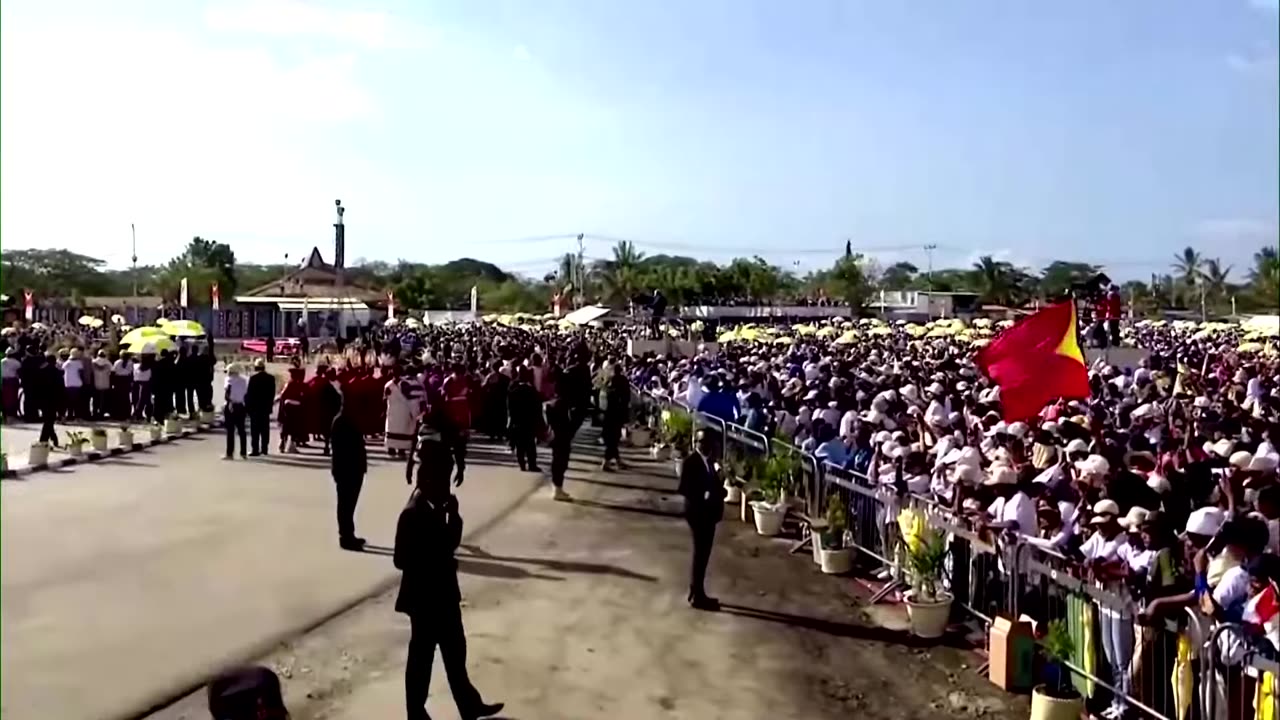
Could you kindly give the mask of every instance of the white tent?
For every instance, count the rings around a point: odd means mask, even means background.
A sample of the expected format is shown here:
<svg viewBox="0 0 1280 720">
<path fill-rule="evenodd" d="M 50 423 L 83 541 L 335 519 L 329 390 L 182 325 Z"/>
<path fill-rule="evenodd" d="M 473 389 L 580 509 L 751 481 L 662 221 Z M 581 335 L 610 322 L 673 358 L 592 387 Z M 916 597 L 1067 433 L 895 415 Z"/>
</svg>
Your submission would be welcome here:
<svg viewBox="0 0 1280 720">
<path fill-rule="evenodd" d="M 586 325 L 603 317 L 609 313 L 611 309 L 595 305 L 591 305 L 576 310 L 566 315 L 563 319 L 576 325 Z"/>
</svg>

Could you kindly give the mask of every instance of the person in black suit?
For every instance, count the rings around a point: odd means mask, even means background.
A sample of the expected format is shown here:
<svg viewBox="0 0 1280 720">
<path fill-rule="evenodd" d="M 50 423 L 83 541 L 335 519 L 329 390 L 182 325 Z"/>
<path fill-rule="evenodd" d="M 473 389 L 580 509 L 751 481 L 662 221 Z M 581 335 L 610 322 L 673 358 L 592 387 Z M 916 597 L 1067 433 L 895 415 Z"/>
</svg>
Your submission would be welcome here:
<svg viewBox="0 0 1280 720">
<path fill-rule="evenodd" d="M 522 471 L 541 472 L 537 457 L 537 437 L 542 428 L 543 420 L 541 398 L 532 383 L 533 375 L 531 368 L 522 366 L 518 370 L 515 382 L 511 385 L 508 398 L 509 435 L 516 454 L 518 464 Z"/>
<path fill-rule="evenodd" d="M 458 511 L 457 498 L 449 492 L 453 461 L 450 448 L 433 428 L 423 427 L 419 436 L 416 486 L 398 519 L 393 557 L 395 567 L 403 572 L 395 610 L 409 616 L 411 629 L 405 672 L 405 695 L 408 720 L 430 720 L 425 708 L 428 695 L 435 648 L 439 646 L 451 692 L 462 720 L 474 720 L 494 715 L 503 709 L 503 703 L 486 704 L 470 680 L 466 667 L 466 642 L 460 607 L 461 597 L 454 554 L 461 540 L 463 523 Z"/>
<path fill-rule="evenodd" d="M 337 499 L 336 512 L 340 547 L 347 550 L 361 551 L 367 542 L 355 535 L 354 516 L 367 468 L 367 457 L 363 433 L 346 409 L 345 404 L 341 404 L 333 421 L 330 433 L 331 451 L 331 471 L 335 484 Z"/>
<path fill-rule="evenodd" d="M 692 561 L 688 601 L 693 608 L 705 610 L 719 610 L 719 601 L 707 595 L 704 586 L 706 571 L 713 545 L 716 527 L 722 517 L 725 492 L 714 465 L 715 442 L 710 434 L 699 431 L 696 441 L 696 450 L 683 461 L 680 475 L 679 492 L 685 499 L 685 516 L 692 534 Z"/>
<path fill-rule="evenodd" d="M 275 402 L 276 390 L 275 377 L 267 371 L 263 360 L 259 358 L 254 361 L 254 373 L 249 377 L 246 395 L 246 410 L 250 426 L 250 444 L 252 457 L 269 453 L 271 414 Z"/>
</svg>

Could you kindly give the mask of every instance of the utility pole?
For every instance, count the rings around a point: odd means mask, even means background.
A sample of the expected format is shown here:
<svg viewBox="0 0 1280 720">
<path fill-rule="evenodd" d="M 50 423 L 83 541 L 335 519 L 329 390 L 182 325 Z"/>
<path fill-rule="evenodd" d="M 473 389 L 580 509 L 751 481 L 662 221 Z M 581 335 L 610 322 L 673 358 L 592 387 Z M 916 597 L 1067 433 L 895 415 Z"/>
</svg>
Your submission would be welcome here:
<svg viewBox="0 0 1280 720">
<path fill-rule="evenodd" d="M 927 307 L 928 319 L 932 321 L 932 298 L 933 286 L 932 281 L 933 259 L 933 251 L 937 249 L 937 244 L 926 244 L 923 248 L 927 255 L 927 284 L 928 290 Z"/>
<path fill-rule="evenodd" d="M 1207 321 L 1206 296 L 1206 291 L 1205 284 L 1203 281 L 1199 283 L 1201 319 L 1202 323 Z"/>
<path fill-rule="evenodd" d="M 136 226 L 131 222 L 132 246 L 132 294 L 135 299 L 138 295 L 137 257 L 136 248 Z"/>
<path fill-rule="evenodd" d="M 576 266 L 577 281 L 575 285 L 577 292 L 576 296 L 577 300 L 575 307 L 581 308 L 585 293 L 584 241 L 584 232 L 577 235 L 578 250 Z"/>
</svg>

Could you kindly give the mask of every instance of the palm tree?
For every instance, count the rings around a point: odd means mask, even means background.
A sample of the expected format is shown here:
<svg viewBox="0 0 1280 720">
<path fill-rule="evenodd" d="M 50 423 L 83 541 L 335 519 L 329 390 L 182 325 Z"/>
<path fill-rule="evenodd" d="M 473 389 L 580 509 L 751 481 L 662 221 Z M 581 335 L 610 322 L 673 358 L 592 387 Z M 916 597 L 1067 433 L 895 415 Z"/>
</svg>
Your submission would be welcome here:
<svg viewBox="0 0 1280 720">
<path fill-rule="evenodd" d="M 612 248 L 613 259 L 597 263 L 596 269 L 603 287 L 604 294 L 607 299 L 625 302 L 629 302 L 643 286 L 640 263 L 645 256 L 629 241 L 620 241 Z"/>
<path fill-rule="evenodd" d="M 973 270 L 980 294 L 988 302 L 1004 305 L 1009 304 L 1014 284 L 1013 272 L 1014 268 L 1010 263 L 1002 261 L 995 261 L 992 256 L 983 256 L 973 265 Z"/>
<path fill-rule="evenodd" d="M 1203 270 L 1199 273 L 1205 285 L 1205 294 L 1212 298 L 1219 298 L 1226 294 L 1228 278 L 1233 266 L 1227 266 L 1223 268 L 1218 257 L 1205 261 Z"/>
<path fill-rule="evenodd" d="M 1202 255 L 1189 245 L 1180 254 L 1176 254 L 1172 268 L 1176 274 L 1180 275 L 1183 282 L 1189 287 L 1194 286 L 1200 274 L 1203 261 Z"/>
</svg>

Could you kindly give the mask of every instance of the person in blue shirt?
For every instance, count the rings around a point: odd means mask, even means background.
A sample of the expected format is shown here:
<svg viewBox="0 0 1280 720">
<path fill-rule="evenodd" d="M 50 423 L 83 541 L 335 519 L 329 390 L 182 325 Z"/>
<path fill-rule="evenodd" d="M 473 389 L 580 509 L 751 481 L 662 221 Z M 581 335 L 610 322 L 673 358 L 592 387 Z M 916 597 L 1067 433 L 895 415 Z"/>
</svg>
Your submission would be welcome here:
<svg viewBox="0 0 1280 720">
<path fill-rule="evenodd" d="M 849 456 L 848 450 L 839 436 L 835 428 L 824 423 L 821 427 L 817 436 L 818 444 L 814 454 L 820 462 L 829 463 L 842 467 L 848 462 Z"/>
<path fill-rule="evenodd" d="M 703 385 L 706 392 L 697 405 L 696 410 L 727 422 L 736 422 L 741 412 L 739 403 L 735 394 L 724 389 L 721 379 L 718 375 L 712 374 L 705 379 Z"/>
</svg>

